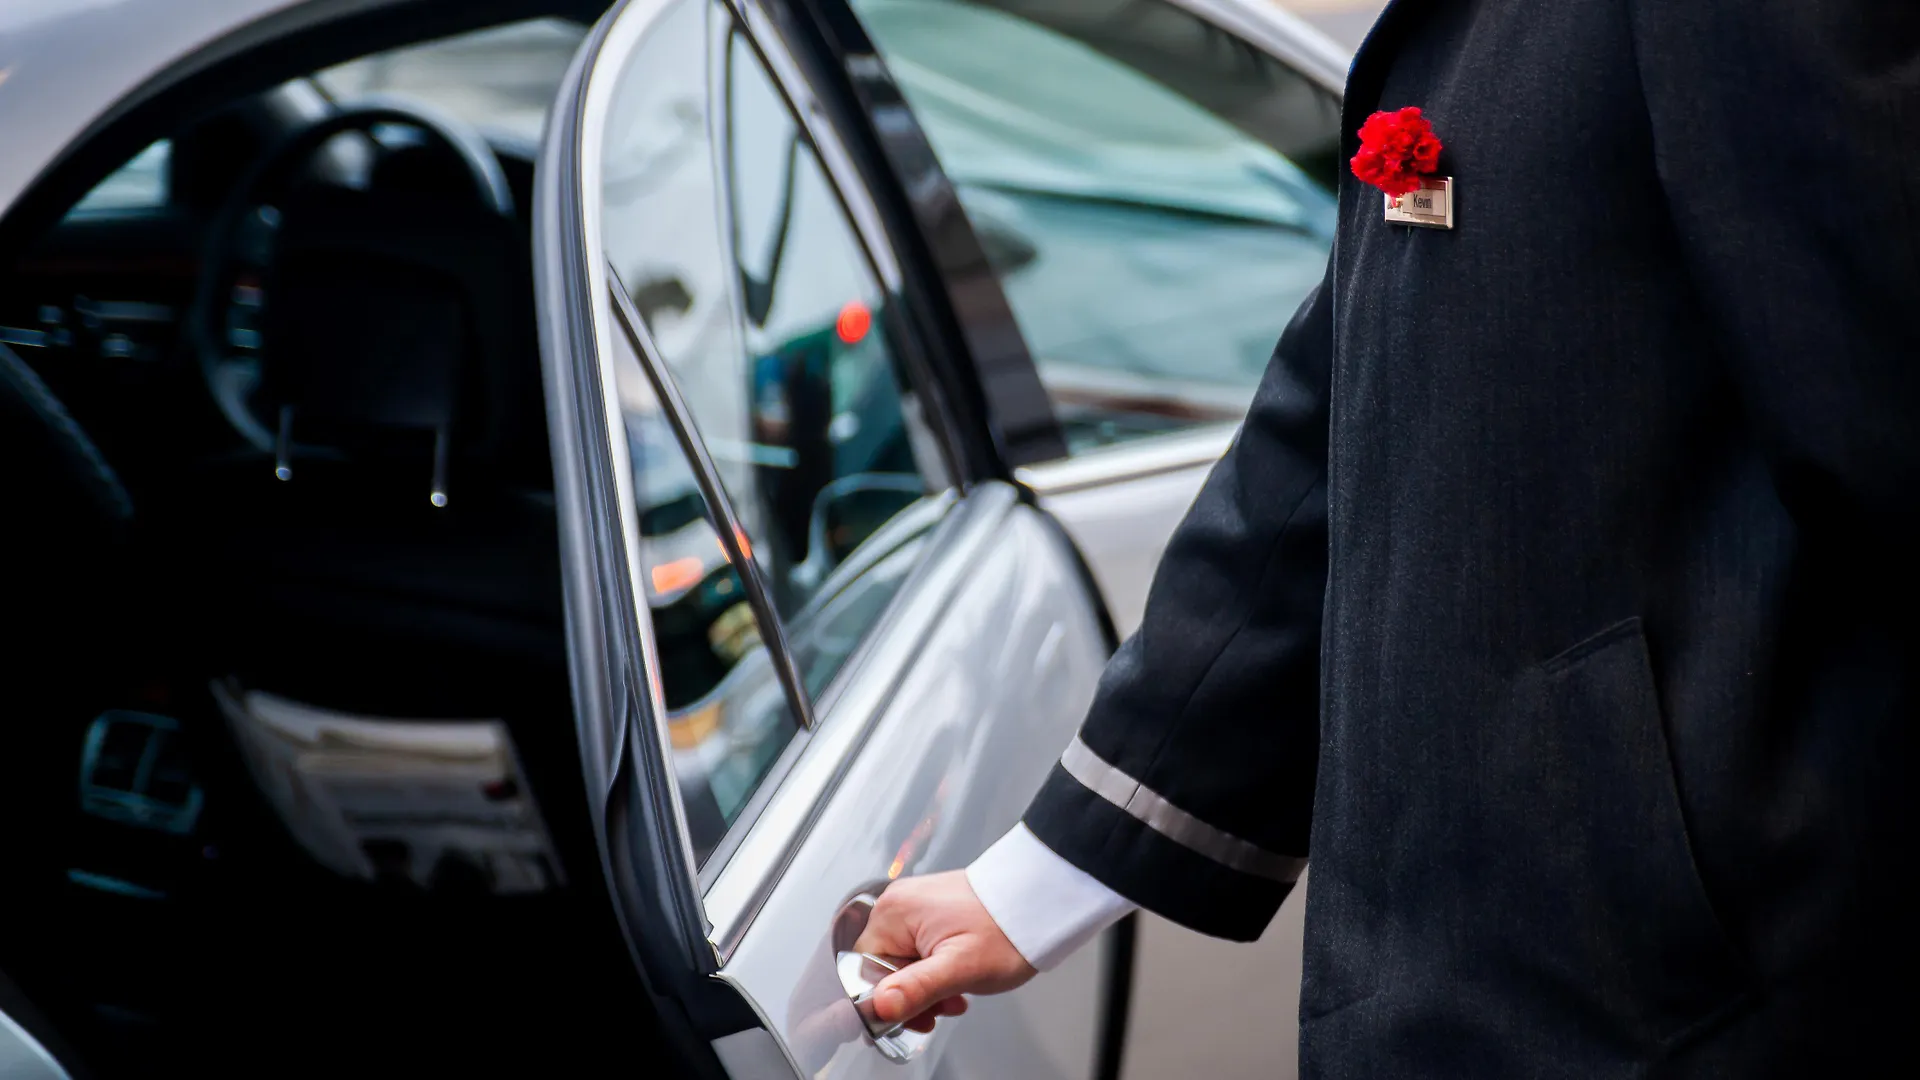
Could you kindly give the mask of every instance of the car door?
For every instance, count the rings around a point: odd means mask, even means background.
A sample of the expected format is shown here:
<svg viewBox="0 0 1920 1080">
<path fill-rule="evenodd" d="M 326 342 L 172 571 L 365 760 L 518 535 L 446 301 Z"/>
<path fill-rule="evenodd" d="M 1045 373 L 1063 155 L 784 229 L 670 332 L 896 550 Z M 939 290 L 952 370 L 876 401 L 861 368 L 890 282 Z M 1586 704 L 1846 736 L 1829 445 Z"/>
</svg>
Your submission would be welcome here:
<svg viewBox="0 0 1920 1080">
<path fill-rule="evenodd" d="M 858 23 L 843 47 L 877 54 L 874 95 L 903 102 L 977 235 L 1064 439 L 1050 446 L 1033 440 L 1012 448 L 1019 478 L 1067 528 L 1091 565 L 1121 635 L 1137 627 L 1154 565 L 1212 464 L 1228 444 L 1282 328 L 1324 272 L 1332 240 L 1340 155 L 1339 106 L 1346 52 L 1267 0 L 846 0 Z"/>
<path fill-rule="evenodd" d="M 999 448 L 1018 424 L 995 412 L 977 348 L 886 167 L 870 150 L 875 133 L 832 74 L 843 69 L 803 7 L 696 0 L 629 0 L 609 13 L 579 54 L 545 136 L 535 224 L 540 305 L 581 754 L 609 882 L 638 962 L 688 1062 L 735 1077 L 1088 1077 L 1112 1066 L 1112 981 L 1125 973 L 1095 949 L 1018 993 L 989 1001 L 929 1036 L 868 1030 L 850 994 L 875 971 L 847 951 L 873 896 L 897 876 L 963 866 L 1016 820 L 1078 725 L 1113 639 L 1068 538 L 1010 482 Z"/>
<path fill-rule="evenodd" d="M 64 1054 L 58 1056 L 48 1044 L 55 1041 L 46 1024 L 5 975 L 0 975 L 0 1076 L 12 1080 L 70 1080 L 70 1073 L 62 1062 Z"/>
</svg>

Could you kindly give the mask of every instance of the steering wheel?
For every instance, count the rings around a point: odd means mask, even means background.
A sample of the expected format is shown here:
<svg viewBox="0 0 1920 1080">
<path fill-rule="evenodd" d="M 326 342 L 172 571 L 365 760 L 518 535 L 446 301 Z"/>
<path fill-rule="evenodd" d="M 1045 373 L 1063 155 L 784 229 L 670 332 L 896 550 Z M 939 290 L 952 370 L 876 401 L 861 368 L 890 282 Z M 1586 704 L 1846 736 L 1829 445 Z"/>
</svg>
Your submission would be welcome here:
<svg viewBox="0 0 1920 1080">
<path fill-rule="evenodd" d="M 377 176 L 380 164 L 392 152 L 375 134 L 379 127 L 402 127 L 425 135 L 427 145 L 457 164 L 471 182 L 474 202 L 486 212 L 511 222 L 515 216 L 514 202 L 504 172 L 484 139 L 467 124 L 416 103 L 377 95 L 344 105 L 331 115 L 288 135 L 253 164 L 223 205 L 206 233 L 195 299 L 182 333 L 217 406 L 236 431 L 258 450 L 273 451 L 278 435 L 256 415 L 249 402 L 259 382 L 259 367 L 252 359 L 233 356 L 228 327 L 237 277 L 247 261 L 243 233 L 250 222 L 273 234 L 251 264 L 267 268 L 280 255 L 280 239 L 293 224 L 294 205 L 279 206 L 300 171 L 325 145 L 344 133 L 361 132 L 375 151 L 369 175 Z M 325 242 L 337 254 L 357 249 L 403 262 L 431 247 L 434 223 L 420 223 L 417 216 L 397 215 L 380 230 L 348 230 Z M 326 236 L 328 229 L 307 230 L 310 235 Z"/>
</svg>

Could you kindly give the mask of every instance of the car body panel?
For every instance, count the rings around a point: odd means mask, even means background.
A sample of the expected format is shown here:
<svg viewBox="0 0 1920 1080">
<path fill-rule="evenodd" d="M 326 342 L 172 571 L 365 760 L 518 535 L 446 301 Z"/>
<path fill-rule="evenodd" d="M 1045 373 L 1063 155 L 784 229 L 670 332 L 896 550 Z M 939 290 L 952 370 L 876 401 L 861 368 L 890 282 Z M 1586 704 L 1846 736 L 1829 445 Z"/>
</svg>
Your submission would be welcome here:
<svg viewBox="0 0 1920 1080">
<path fill-rule="evenodd" d="M 1221 424 L 1133 443 L 1088 456 L 1020 469 L 1017 478 L 1037 494 L 1041 506 L 1059 520 L 1087 561 L 1103 595 L 1116 631 L 1122 639 L 1132 634 L 1142 620 L 1153 575 L 1168 541 L 1218 459 L 1231 443 L 1235 428 Z"/>
<path fill-rule="evenodd" d="M 70 1080 L 69 1074 L 37 1039 L 15 1020 L 0 1010 L 0 1076 L 12 1080 Z"/>
<path fill-rule="evenodd" d="M 977 490 L 964 536 L 938 556 L 913 605 L 941 613 L 917 648 L 905 679 L 872 683 L 887 699 L 870 704 L 863 689 L 824 719 L 812 752 L 837 765 L 842 741 L 859 743 L 845 759 L 835 798 L 828 798 L 721 972 L 757 1002 L 806 1075 L 982 1078 L 1017 1075 L 1042 1080 L 1086 1077 L 1098 1039 L 1098 951 L 1088 950 L 1076 965 L 1009 995 L 979 1002 L 967 1017 L 944 1025 L 905 1069 L 874 1052 L 837 977 L 830 930 L 841 907 L 857 893 L 901 875 L 962 867 L 1015 822 L 1089 703 L 1106 655 L 1102 633 L 1060 535 L 1003 488 Z M 805 758 L 789 778 L 792 791 L 805 792 Z M 784 814 L 781 792 L 768 815 Z M 866 722 L 865 732 L 835 730 Z"/>
<path fill-rule="evenodd" d="M 317 20 L 398 0 L 10 0 L 0 6 L 0 131 L 8 132 L 8 152 L 0 157 L 0 207 L 7 207 L 84 132 L 137 89 L 184 58 L 201 56 L 207 45 L 260 19 L 301 7 Z"/>
</svg>

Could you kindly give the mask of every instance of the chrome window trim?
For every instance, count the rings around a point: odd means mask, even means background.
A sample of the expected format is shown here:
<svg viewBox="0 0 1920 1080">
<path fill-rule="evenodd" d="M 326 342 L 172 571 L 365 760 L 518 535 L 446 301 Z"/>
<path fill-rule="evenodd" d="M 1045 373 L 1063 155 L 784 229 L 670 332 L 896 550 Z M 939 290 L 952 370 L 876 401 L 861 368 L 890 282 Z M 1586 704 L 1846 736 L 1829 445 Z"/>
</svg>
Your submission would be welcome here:
<svg viewBox="0 0 1920 1080">
<path fill-rule="evenodd" d="M 1352 54 L 1315 27 L 1269 0 L 1162 0 L 1244 40 L 1298 71 L 1338 98 L 1343 96 Z"/>
<path fill-rule="evenodd" d="M 1228 450 L 1240 427 L 1237 423 L 1219 423 L 1102 448 L 1080 455 L 1025 466 L 1016 471 L 1016 480 L 1044 499 L 1116 483 L 1202 467 L 1210 467 Z"/>
<path fill-rule="evenodd" d="M 1018 493 L 1007 484 L 983 483 L 955 506 L 934 534 L 929 551 L 887 611 L 822 699 L 829 703 L 788 774 L 769 799 L 756 826 L 745 834 L 725 866 L 713 875 L 703 897 L 713 945 L 723 966 L 731 957 L 829 801 L 872 728 L 877 724 L 925 641 L 941 621 L 949 598 L 963 586 L 980 550 L 994 541 L 998 527 L 1019 503 Z"/>
</svg>

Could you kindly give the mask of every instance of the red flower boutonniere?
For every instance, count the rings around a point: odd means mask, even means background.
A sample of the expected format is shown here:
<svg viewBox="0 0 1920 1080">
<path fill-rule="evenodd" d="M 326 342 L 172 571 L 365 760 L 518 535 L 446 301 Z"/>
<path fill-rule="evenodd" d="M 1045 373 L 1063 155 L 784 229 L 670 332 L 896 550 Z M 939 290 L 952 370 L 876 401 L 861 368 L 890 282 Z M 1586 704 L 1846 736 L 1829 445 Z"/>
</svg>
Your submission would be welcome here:
<svg viewBox="0 0 1920 1080">
<path fill-rule="evenodd" d="M 1422 178 L 1436 173 L 1443 145 L 1419 107 L 1407 107 L 1394 112 L 1375 112 L 1360 128 L 1361 149 L 1351 162 L 1354 174 L 1362 181 L 1380 189 L 1398 205 L 1399 199 L 1422 188 Z"/>
</svg>

